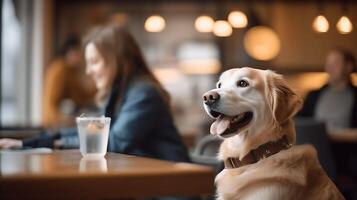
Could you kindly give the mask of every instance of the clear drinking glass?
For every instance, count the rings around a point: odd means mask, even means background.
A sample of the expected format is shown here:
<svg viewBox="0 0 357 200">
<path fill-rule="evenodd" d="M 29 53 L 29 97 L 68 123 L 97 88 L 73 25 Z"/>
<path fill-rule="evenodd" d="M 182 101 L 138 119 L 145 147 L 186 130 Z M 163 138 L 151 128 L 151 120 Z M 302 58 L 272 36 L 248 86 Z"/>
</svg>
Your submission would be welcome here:
<svg viewBox="0 0 357 200">
<path fill-rule="evenodd" d="M 80 145 L 80 151 L 83 156 L 103 156 L 107 153 L 107 148 L 109 133 L 110 122 L 111 118 L 102 116 L 104 117 L 77 117 L 76 119 L 79 137 Z"/>
</svg>

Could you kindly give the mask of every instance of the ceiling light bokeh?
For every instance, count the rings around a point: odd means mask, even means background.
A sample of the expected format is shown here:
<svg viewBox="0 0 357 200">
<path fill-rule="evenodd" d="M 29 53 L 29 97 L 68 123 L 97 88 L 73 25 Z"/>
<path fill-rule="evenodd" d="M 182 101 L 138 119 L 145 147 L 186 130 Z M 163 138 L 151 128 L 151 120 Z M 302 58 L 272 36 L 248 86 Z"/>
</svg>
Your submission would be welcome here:
<svg viewBox="0 0 357 200">
<path fill-rule="evenodd" d="M 228 16 L 228 20 L 232 27 L 237 28 L 244 28 L 248 25 L 248 21 L 247 17 L 243 12 L 239 11 L 232 11 Z"/>
<path fill-rule="evenodd" d="M 231 26 L 227 21 L 223 20 L 218 20 L 214 23 L 213 32 L 217 37 L 227 37 L 231 35 L 233 31 Z"/>
<path fill-rule="evenodd" d="M 320 33 L 324 33 L 328 31 L 329 29 L 329 23 L 325 16 L 321 15 L 318 15 L 313 21 L 313 22 L 312 26 L 315 31 Z"/>
<path fill-rule="evenodd" d="M 178 65 L 181 71 L 186 74 L 217 74 L 221 68 L 221 64 L 219 58 L 219 51 L 217 46 L 215 43 L 205 42 L 190 42 L 188 43 L 184 43 L 179 46 L 177 51 Z"/>
<path fill-rule="evenodd" d="M 253 58 L 257 60 L 265 61 L 270 60 L 276 57 L 278 54 L 280 50 L 280 41 L 278 36 L 275 31 L 268 27 L 262 26 L 257 26 L 248 30 L 245 36 L 244 37 L 244 47 L 247 53 Z"/>
<path fill-rule="evenodd" d="M 210 16 L 202 15 L 203 16 L 199 16 L 195 21 L 195 27 L 198 32 L 211 32 L 213 31 L 214 21 Z"/>
<path fill-rule="evenodd" d="M 350 33 L 353 29 L 353 25 L 349 18 L 346 16 L 342 16 L 338 21 L 336 25 L 336 27 L 339 33 L 342 34 L 346 34 Z"/>
<path fill-rule="evenodd" d="M 161 32 L 165 28 L 166 22 L 165 24 L 165 19 L 161 16 L 157 15 L 153 15 L 149 17 L 148 17 L 145 22 L 145 30 L 149 32 Z"/>
</svg>

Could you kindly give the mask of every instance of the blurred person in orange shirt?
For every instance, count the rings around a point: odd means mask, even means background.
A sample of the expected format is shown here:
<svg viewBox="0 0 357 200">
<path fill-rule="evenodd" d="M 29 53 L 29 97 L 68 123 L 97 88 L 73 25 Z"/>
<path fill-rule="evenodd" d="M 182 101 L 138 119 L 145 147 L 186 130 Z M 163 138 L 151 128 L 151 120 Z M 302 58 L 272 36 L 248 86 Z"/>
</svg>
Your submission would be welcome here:
<svg viewBox="0 0 357 200">
<path fill-rule="evenodd" d="M 80 39 L 78 37 L 72 36 L 67 39 L 64 44 L 58 57 L 52 62 L 47 70 L 44 83 L 43 110 L 43 127 L 53 127 L 74 126 L 75 118 L 80 112 L 89 112 L 87 111 L 82 111 L 91 107 L 94 102 L 94 98 L 96 91 L 93 80 L 85 74 L 85 68 L 83 62 L 83 56 Z"/>
</svg>

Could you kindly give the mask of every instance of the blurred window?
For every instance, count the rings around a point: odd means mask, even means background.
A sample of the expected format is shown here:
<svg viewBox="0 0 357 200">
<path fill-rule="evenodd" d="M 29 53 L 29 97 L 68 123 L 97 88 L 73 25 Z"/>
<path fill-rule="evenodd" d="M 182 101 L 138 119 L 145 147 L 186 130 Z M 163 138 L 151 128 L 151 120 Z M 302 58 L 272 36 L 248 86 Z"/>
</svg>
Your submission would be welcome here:
<svg viewBox="0 0 357 200">
<path fill-rule="evenodd" d="M 42 72 L 43 65 L 41 61 L 43 52 L 42 49 L 43 44 L 42 41 L 43 37 L 42 33 L 43 27 L 42 23 L 43 13 L 43 1 L 4 0 L 2 0 L 1 16 L 2 16 L 1 38 L 2 42 L 1 49 L 1 114 L 1 125 L 5 127 L 12 126 L 39 126 L 38 117 L 41 113 L 40 109 L 42 93 Z"/>
<path fill-rule="evenodd" d="M 2 85 L 1 92 L 2 90 L 1 99 L 1 125 L 12 125 L 17 123 L 16 114 L 18 111 L 15 85 L 16 85 L 16 71 L 18 63 L 19 52 L 20 42 L 20 24 L 15 14 L 15 11 L 13 1 L 9 0 L 4 0 L 2 7 L 2 30 L 1 37 L 2 42 L 1 61 L 1 87 Z"/>
</svg>

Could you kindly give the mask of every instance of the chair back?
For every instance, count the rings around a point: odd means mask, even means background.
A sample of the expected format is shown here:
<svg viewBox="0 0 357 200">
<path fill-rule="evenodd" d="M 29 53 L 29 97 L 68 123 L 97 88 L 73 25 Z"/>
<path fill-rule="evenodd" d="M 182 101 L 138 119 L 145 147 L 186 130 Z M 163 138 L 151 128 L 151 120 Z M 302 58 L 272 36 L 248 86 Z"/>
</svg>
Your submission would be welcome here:
<svg viewBox="0 0 357 200">
<path fill-rule="evenodd" d="M 215 136 L 208 134 L 210 135 L 206 135 L 200 139 L 196 146 L 195 150 L 195 154 L 203 156 L 214 157 L 216 157 L 218 153 L 220 145 L 222 141 L 222 140 Z"/>
<path fill-rule="evenodd" d="M 303 144 L 311 144 L 316 148 L 318 155 L 319 160 L 322 167 L 326 172 L 331 179 L 335 180 L 336 176 L 336 168 L 332 152 L 330 143 L 328 137 L 326 128 L 325 123 L 317 121 L 311 118 L 294 118 L 296 130 L 296 145 Z"/>
<path fill-rule="evenodd" d="M 223 168 L 223 163 L 218 160 L 217 156 L 219 149 L 222 140 L 215 136 L 209 134 L 202 137 L 198 142 L 193 152 L 190 156 L 191 156 L 192 163 L 193 162 L 197 164 L 207 165 L 212 167 L 215 169 L 216 173 L 219 173 Z"/>
</svg>

